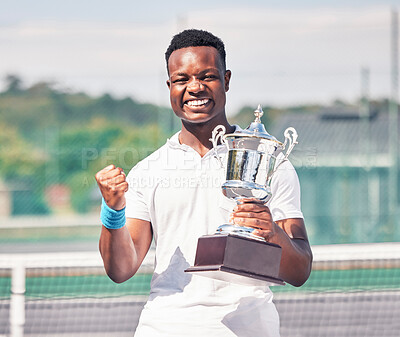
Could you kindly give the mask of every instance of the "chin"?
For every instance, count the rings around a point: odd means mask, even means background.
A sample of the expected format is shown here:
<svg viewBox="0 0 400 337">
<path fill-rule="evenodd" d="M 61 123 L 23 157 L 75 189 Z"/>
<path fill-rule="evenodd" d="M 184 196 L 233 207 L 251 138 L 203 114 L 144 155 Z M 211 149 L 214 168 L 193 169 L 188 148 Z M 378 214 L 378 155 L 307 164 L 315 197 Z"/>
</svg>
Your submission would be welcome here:
<svg viewBox="0 0 400 337">
<path fill-rule="evenodd" d="M 193 124 L 205 124 L 209 122 L 210 120 L 210 118 L 193 118 L 189 119 L 185 118 L 187 119 L 183 119 L 183 122 Z"/>
<path fill-rule="evenodd" d="M 189 115 L 187 114 L 183 114 L 185 115 L 178 116 L 183 122 L 190 123 L 194 123 L 192 124 L 199 123 L 205 123 L 209 122 L 212 118 L 210 115 L 204 114 L 199 114 L 195 115 L 193 114 Z"/>
</svg>

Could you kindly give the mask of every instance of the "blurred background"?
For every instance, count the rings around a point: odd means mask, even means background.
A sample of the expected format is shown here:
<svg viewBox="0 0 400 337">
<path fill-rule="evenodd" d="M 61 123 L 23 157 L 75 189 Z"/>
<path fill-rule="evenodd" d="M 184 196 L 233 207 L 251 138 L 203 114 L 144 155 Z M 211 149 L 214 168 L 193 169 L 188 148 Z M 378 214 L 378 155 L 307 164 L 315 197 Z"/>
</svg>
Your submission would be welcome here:
<svg viewBox="0 0 400 337">
<path fill-rule="evenodd" d="M 290 158 L 299 175 L 302 191 L 302 206 L 311 245 L 324 246 L 334 255 L 343 248 L 349 258 L 360 250 L 373 252 L 369 259 L 379 254 L 371 247 L 385 247 L 384 252 L 398 249 L 384 244 L 400 242 L 399 197 L 399 44 L 399 2 L 392 0 L 318 1 L 206 0 L 196 4 L 185 1 L 79 1 L 57 2 L 51 1 L 3 0 L 0 6 L 0 309 L 0 334 L 16 336 L 22 331 L 29 335 L 82 334 L 86 336 L 118 336 L 134 330 L 135 320 L 130 320 L 121 331 L 105 332 L 105 326 L 93 322 L 91 331 L 67 330 L 73 323 L 52 322 L 52 329 L 38 323 L 28 304 L 48 303 L 48 299 L 85 298 L 101 297 L 118 298 L 117 306 L 134 303 L 136 316 L 147 293 L 150 276 L 149 269 L 129 285 L 114 285 L 104 276 L 97 252 L 100 196 L 94 178 L 96 171 L 111 163 L 121 167 L 127 172 L 140 160 L 162 145 L 181 125 L 170 109 L 164 53 L 173 35 L 186 28 L 198 28 L 211 31 L 225 42 L 228 68 L 233 72 L 227 99 L 227 110 L 230 122 L 245 127 L 252 121 L 254 110 L 260 102 L 265 112 L 263 121 L 268 131 L 282 141 L 284 129 L 291 125 L 298 130 L 299 143 Z M 21 292 L 28 298 L 23 316 L 13 315 L 11 292 L 15 261 L 24 266 L 25 283 Z M 389 277 L 388 287 L 397 289 L 400 282 L 397 264 L 391 266 L 396 272 Z M 371 274 L 368 282 L 385 283 Z M 71 283 L 88 287 L 68 288 Z M 329 292 L 337 287 L 329 284 Z M 22 318 L 9 324 L 17 316 Z"/>
</svg>

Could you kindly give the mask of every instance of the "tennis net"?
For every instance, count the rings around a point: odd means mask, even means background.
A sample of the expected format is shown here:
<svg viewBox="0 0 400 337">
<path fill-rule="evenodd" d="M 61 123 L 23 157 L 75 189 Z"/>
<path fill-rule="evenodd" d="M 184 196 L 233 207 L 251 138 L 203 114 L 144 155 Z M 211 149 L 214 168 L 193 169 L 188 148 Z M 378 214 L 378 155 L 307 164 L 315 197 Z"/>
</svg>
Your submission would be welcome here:
<svg viewBox="0 0 400 337">
<path fill-rule="evenodd" d="M 140 313 L 148 294 L 155 252 L 151 250 L 137 276 L 122 284 L 115 284 L 105 276 L 100 255 L 96 252 L 53 253 L 49 254 L 0 254 L 0 336 L 57 336 L 114 337 L 131 336 L 136 327 Z M 281 319 L 281 336 L 399 336 L 400 322 L 397 318 L 400 313 L 400 243 L 383 243 L 381 244 L 364 244 L 313 246 L 314 259 L 313 268 L 310 278 L 302 287 L 296 288 L 289 285 L 272 287 L 276 303 Z M 23 277 L 24 282 L 14 280 Z"/>
</svg>

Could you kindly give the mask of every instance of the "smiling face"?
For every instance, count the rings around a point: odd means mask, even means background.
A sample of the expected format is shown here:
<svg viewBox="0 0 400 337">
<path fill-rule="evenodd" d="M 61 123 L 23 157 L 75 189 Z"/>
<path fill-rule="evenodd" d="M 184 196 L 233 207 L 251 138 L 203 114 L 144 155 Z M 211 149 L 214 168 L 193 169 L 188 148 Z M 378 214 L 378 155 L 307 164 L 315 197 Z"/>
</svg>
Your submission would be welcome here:
<svg viewBox="0 0 400 337">
<path fill-rule="evenodd" d="M 229 82 L 231 74 L 229 70 L 225 70 L 217 50 L 213 47 L 200 46 L 202 47 L 191 47 L 175 50 L 171 55 L 168 61 L 169 79 L 167 83 L 170 90 L 170 96 L 171 106 L 176 115 L 185 123 L 204 123 L 214 119 L 216 124 L 225 119 L 225 112 L 226 92 L 229 88 Z"/>
</svg>

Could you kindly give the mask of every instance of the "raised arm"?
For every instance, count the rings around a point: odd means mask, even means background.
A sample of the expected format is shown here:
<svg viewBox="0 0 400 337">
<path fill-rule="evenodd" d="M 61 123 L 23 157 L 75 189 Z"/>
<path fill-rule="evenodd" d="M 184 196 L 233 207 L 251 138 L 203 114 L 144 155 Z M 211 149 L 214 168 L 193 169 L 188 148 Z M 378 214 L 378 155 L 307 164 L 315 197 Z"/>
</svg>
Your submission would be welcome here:
<svg viewBox="0 0 400 337">
<path fill-rule="evenodd" d="M 138 219 L 133 219 L 127 218 L 125 226 L 118 229 L 112 229 L 102 226 L 101 236 L 99 242 L 99 248 L 107 275 L 115 282 L 120 283 L 125 281 L 132 277 L 138 270 L 150 246 L 152 238 L 152 232 L 150 222 Z M 128 189 L 128 185 L 125 174 L 122 169 L 110 165 L 97 173 L 95 177 L 101 192 L 107 206 L 113 210 L 120 211 L 124 210 L 126 203 L 125 194 Z"/>
</svg>

